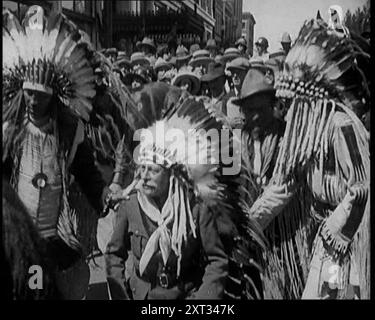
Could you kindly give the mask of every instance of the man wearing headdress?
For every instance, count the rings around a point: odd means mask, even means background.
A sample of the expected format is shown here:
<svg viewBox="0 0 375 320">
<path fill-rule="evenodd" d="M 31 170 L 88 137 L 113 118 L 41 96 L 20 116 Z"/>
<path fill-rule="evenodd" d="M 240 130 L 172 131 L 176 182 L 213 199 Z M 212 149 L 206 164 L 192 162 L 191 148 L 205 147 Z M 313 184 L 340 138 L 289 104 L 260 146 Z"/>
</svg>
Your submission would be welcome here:
<svg viewBox="0 0 375 320">
<path fill-rule="evenodd" d="M 138 162 L 138 169 L 134 180 L 119 198 L 127 200 L 121 204 L 118 210 L 113 235 L 107 246 L 106 252 L 107 278 L 111 299 L 219 299 L 223 297 L 228 265 L 228 258 L 219 234 L 214 213 L 209 207 L 204 191 L 210 188 L 211 184 L 205 184 L 211 178 L 206 166 L 199 164 L 189 165 L 187 161 L 188 155 L 180 157 L 180 153 L 186 141 L 188 153 L 192 152 L 185 136 L 177 145 L 165 140 L 164 129 L 161 133 L 159 125 L 165 125 L 165 129 L 192 128 L 197 124 L 188 114 L 210 115 L 202 105 L 193 99 L 187 99 L 180 108 L 181 112 L 173 112 L 147 129 L 153 135 L 153 139 L 141 139 Z M 125 264 L 129 250 L 132 258 L 132 265 Z M 125 280 L 125 271 L 129 272 L 129 279 Z M 166 142 L 161 144 L 160 139 Z"/>
<path fill-rule="evenodd" d="M 57 267 L 56 280 L 62 297 L 68 299 L 78 299 L 83 298 L 87 289 L 89 274 L 88 266 L 84 263 L 85 251 L 81 244 L 89 239 L 82 239 L 78 229 L 85 224 L 84 229 L 89 227 L 87 218 L 102 211 L 105 184 L 99 171 L 96 167 L 92 149 L 85 134 L 83 121 L 88 121 L 91 108 L 91 100 L 95 94 L 95 79 L 87 44 L 80 42 L 79 32 L 72 23 L 57 13 L 52 12 L 49 16 L 45 16 L 42 7 L 34 6 L 29 8 L 22 25 L 8 10 L 3 13 L 3 42 L 6 48 L 3 60 L 3 162 L 4 174 L 18 194 L 46 244 L 50 255 Z M 81 191 L 86 196 L 90 206 L 82 204 Z"/>
<path fill-rule="evenodd" d="M 250 212 L 264 228 L 275 228 L 280 231 L 280 241 L 285 250 L 283 257 L 295 256 L 288 263 L 288 270 L 283 276 L 292 279 L 291 273 L 302 274 L 301 280 L 291 282 L 291 289 L 297 294 L 296 298 L 315 299 L 335 299 L 350 298 L 350 288 L 354 289 L 355 297 L 368 300 L 370 293 L 370 271 L 369 219 L 370 209 L 369 196 L 369 134 L 348 104 L 350 100 L 346 99 L 347 89 L 357 85 L 358 91 L 362 84 L 353 79 L 353 72 L 348 66 L 355 65 L 355 58 L 363 53 L 354 41 L 331 33 L 330 28 L 321 20 L 306 21 L 295 44 L 286 59 L 284 72 L 276 82 L 276 95 L 291 104 L 286 119 L 286 126 L 273 174 L 273 178 L 260 197 L 253 205 Z M 303 206 L 296 206 L 291 200 L 294 195 L 303 200 Z M 271 260 L 278 259 L 279 253 L 275 252 L 270 254 Z M 317 224 L 317 232 L 312 231 L 313 224 Z"/>
</svg>

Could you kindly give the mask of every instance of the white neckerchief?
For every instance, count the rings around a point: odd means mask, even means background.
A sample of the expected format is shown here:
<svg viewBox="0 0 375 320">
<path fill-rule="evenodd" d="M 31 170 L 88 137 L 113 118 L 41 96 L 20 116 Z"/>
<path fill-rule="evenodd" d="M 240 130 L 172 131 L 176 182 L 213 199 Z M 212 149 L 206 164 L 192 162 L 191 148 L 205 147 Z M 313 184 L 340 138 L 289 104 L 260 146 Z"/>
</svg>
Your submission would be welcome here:
<svg viewBox="0 0 375 320">
<path fill-rule="evenodd" d="M 138 192 L 137 195 L 139 203 L 144 213 L 153 221 L 158 224 L 158 227 L 153 233 L 150 237 L 147 243 L 139 263 L 139 270 L 141 275 L 142 275 L 152 257 L 158 250 L 160 248 L 164 264 L 165 266 L 171 251 L 171 235 L 170 230 L 168 230 L 167 226 L 173 219 L 173 211 L 172 207 L 173 201 L 173 196 L 169 195 L 163 207 L 161 213 L 160 211 L 153 202 L 150 201 L 142 192 Z"/>
</svg>

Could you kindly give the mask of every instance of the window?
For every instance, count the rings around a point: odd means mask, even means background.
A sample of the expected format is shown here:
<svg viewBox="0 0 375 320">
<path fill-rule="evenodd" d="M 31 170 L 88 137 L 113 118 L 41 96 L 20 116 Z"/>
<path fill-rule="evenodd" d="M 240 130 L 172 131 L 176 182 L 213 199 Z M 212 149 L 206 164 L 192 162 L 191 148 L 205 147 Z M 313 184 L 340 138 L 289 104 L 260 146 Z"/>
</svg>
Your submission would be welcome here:
<svg viewBox="0 0 375 320">
<path fill-rule="evenodd" d="M 245 29 L 246 27 L 246 22 L 242 22 L 242 29 Z"/>
<path fill-rule="evenodd" d="M 78 13 L 87 15 L 91 16 L 92 14 L 92 2 L 90 1 L 78 1 L 80 0 L 67 1 L 63 0 L 65 1 L 62 1 L 62 7 L 69 10 L 74 11 Z"/>
<path fill-rule="evenodd" d="M 74 9 L 74 1 L 62 1 L 62 7 L 73 11 Z"/>
</svg>

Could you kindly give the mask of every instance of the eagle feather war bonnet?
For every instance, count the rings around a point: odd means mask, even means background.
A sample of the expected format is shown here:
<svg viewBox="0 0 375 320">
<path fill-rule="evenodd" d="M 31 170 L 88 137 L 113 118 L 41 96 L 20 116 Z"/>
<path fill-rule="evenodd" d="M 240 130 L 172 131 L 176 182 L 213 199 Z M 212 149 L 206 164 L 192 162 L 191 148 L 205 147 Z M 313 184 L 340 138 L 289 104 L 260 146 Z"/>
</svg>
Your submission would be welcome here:
<svg viewBox="0 0 375 320">
<path fill-rule="evenodd" d="M 20 121 L 20 115 L 25 112 L 22 108 L 22 90 L 31 89 L 55 95 L 74 115 L 87 121 L 92 107 L 91 100 L 95 95 L 95 78 L 90 61 L 93 52 L 89 49 L 88 44 L 82 41 L 82 34 L 75 25 L 62 14 L 52 11 L 47 16 L 40 6 L 30 6 L 21 24 L 15 16 L 8 10 L 3 10 L 3 123 L 7 122 L 8 130 L 15 126 L 16 121 Z M 10 143 L 12 143 L 13 134 L 7 134 Z M 7 153 L 7 148 L 5 148 L 4 157 Z"/>
</svg>

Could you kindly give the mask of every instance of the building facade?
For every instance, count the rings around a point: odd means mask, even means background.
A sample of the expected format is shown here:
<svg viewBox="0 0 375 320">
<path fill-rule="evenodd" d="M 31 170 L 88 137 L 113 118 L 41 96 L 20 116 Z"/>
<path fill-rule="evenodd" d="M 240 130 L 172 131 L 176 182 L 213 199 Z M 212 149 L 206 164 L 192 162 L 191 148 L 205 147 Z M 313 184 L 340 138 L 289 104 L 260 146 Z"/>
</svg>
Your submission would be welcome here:
<svg viewBox="0 0 375 320">
<path fill-rule="evenodd" d="M 107 23 L 106 30 L 106 46 L 115 46 L 121 50 L 128 51 L 134 51 L 134 44 L 146 36 L 153 38 L 156 43 L 164 43 L 172 41 L 177 44 L 183 44 L 188 47 L 194 43 L 202 43 L 206 41 L 214 35 L 215 20 L 214 15 L 214 0 L 208 0 L 159 1 L 143 1 L 136 0 L 132 1 L 105 1 L 104 6 L 104 19 Z"/>
<path fill-rule="evenodd" d="M 224 32 L 223 37 L 223 44 L 224 48 L 233 46 L 237 39 L 241 36 L 242 8 L 242 0 L 223 0 L 223 28 Z"/>
<path fill-rule="evenodd" d="M 214 0 L 214 15 L 215 21 L 214 34 L 214 38 L 219 46 L 221 44 L 224 38 L 224 25 L 223 6 L 223 0 Z"/>
<path fill-rule="evenodd" d="M 35 1 L 29 0 L 27 1 L 3 1 L 3 8 L 7 8 L 17 15 L 18 18 L 22 18 L 26 12 L 28 7 L 32 5 L 40 5 L 46 10 L 57 10 L 61 11 L 73 21 L 82 30 L 86 33 L 95 48 L 100 49 L 102 45 L 102 39 L 101 30 L 103 26 L 102 12 L 104 1 L 79 1 L 75 0 L 71 1 Z"/>
<path fill-rule="evenodd" d="M 254 27 L 256 23 L 256 22 L 253 15 L 249 12 L 244 12 L 242 16 L 242 35 L 246 40 L 248 44 L 248 48 L 247 50 L 249 55 L 253 56 L 253 54 L 254 48 L 253 50 L 254 42 Z"/>
</svg>

